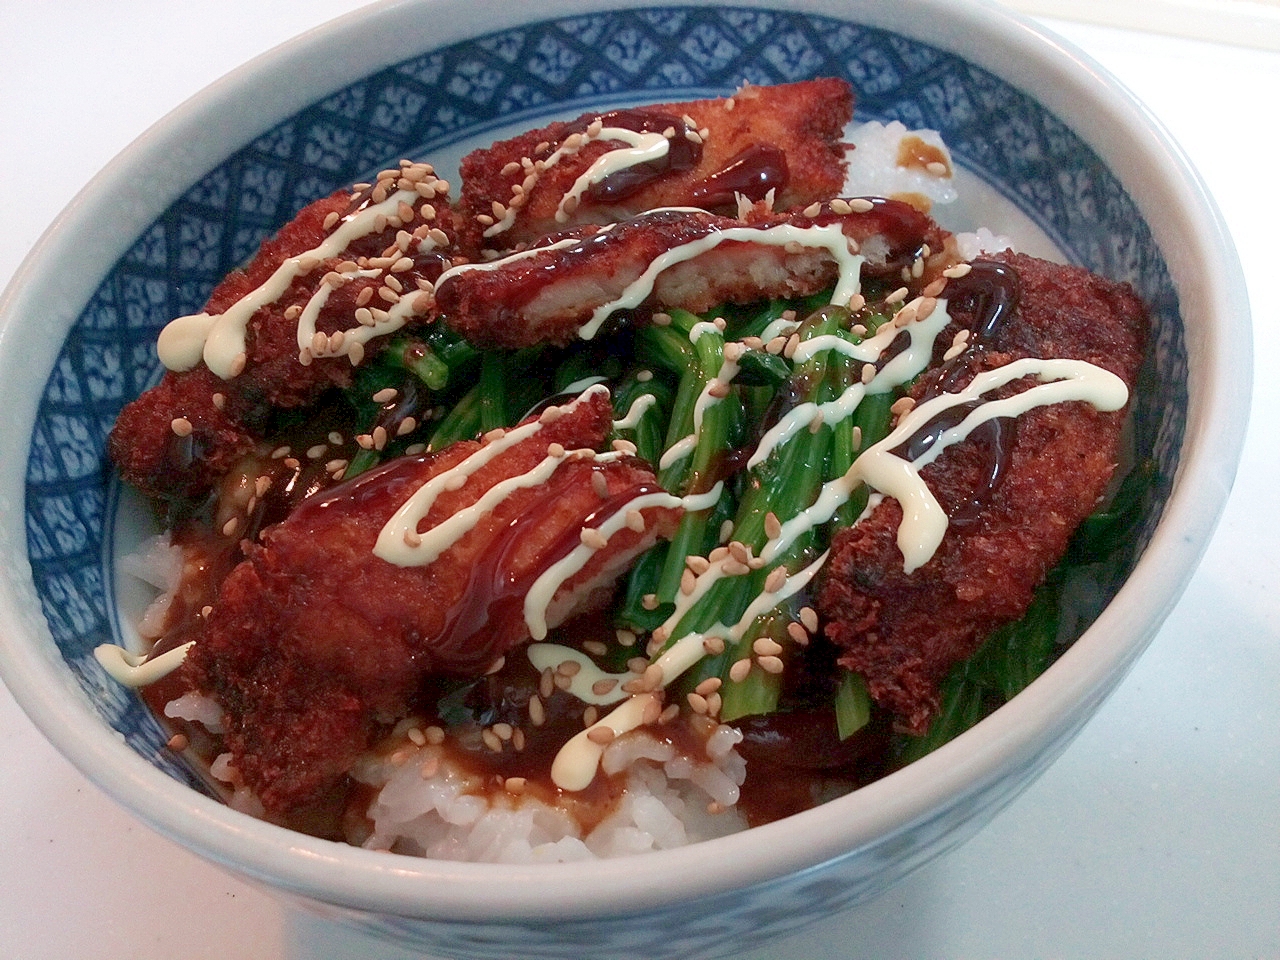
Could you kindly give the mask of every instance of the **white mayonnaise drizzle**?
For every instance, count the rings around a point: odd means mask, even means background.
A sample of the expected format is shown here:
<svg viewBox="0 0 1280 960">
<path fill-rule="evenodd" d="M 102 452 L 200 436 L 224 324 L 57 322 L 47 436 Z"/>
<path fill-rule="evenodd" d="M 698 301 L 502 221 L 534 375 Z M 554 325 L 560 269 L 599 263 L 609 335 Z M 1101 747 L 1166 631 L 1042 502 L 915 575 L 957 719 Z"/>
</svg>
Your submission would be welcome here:
<svg viewBox="0 0 1280 960">
<path fill-rule="evenodd" d="M 839 271 L 839 278 L 831 299 L 831 303 L 847 303 L 851 297 L 859 292 L 862 257 L 851 250 L 852 241 L 846 237 L 839 222 L 821 226 L 799 227 L 789 224 L 781 224 L 766 228 L 732 227 L 714 231 L 703 237 L 672 248 L 655 258 L 636 280 L 627 285 L 619 297 L 596 308 L 590 320 L 579 329 L 579 337 L 585 340 L 592 339 L 606 319 L 616 310 L 636 308 L 651 294 L 658 275 L 670 267 L 690 260 L 717 247 L 722 243 L 734 241 L 761 245 L 782 246 L 795 242 L 804 247 L 825 249 L 836 261 Z"/>
<path fill-rule="evenodd" d="M 112 678 L 123 685 L 133 688 L 145 686 L 170 674 L 181 665 L 195 641 L 190 641 L 153 658 L 143 655 L 134 654 L 115 644 L 103 644 L 94 648 L 94 655 L 97 661 Z"/>
<path fill-rule="evenodd" d="M 583 568 L 599 548 L 582 542 L 560 560 L 553 564 L 538 577 L 526 595 L 524 602 L 525 624 L 533 640 L 543 640 L 548 633 L 547 610 L 556 593 L 565 582 Z M 693 512 L 709 509 L 718 503 L 724 485 L 718 481 L 713 488 L 705 493 L 678 497 L 665 492 L 658 492 L 633 498 L 604 520 L 596 529 L 605 543 L 619 530 L 626 526 L 628 513 L 634 510 L 665 508 L 681 508 Z"/>
<path fill-rule="evenodd" d="M 572 738 L 560 750 L 552 763 L 551 780 L 562 789 L 575 792 L 585 789 L 594 778 L 604 747 L 591 738 L 591 730 L 608 727 L 617 736 L 644 726 L 646 712 L 652 712 L 651 704 L 661 704 L 654 693 L 640 693 L 632 696 L 604 717 Z M 764 591 L 756 597 L 732 628 L 718 623 L 705 631 L 687 634 L 662 653 L 655 663 L 662 671 L 662 686 L 666 686 L 705 656 L 704 640 L 715 636 L 732 643 L 742 638 L 755 620 L 806 586 L 825 562 L 825 553 L 806 568 L 790 576 L 776 592 Z M 671 625 L 678 615 L 674 613 L 666 622 Z M 603 677 L 615 676 L 601 673 Z"/>
<path fill-rule="evenodd" d="M 864 451 L 846 474 L 825 484 L 811 507 L 782 523 L 781 534 L 766 544 L 760 555 L 768 563 L 802 534 L 830 520 L 861 483 L 900 501 L 905 515 L 896 539 L 904 558 L 904 571 L 910 573 L 929 560 L 941 542 L 949 520 L 918 472 L 950 446 L 964 439 L 978 424 L 999 416 L 1017 416 L 1035 407 L 1072 400 L 1085 400 L 1104 412 L 1122 408 L 1129 394 L 1122 380 L 1106 370 L 1080 360 L 1026 358 L 978 375 L 963 391 L 942 395 L 915 407 L 886 438 Z M 957 426 L 944 432 L 917 461 L 907 461 L 891 453 L 940 412 L 980 398 L 984 394 L 1023 376 L 1035 376 L 1043 382 L 1015 396 L 984 403 Z"/>
<path fill-rule="evenodd" d="M 797 319 L 789 319 L 785 317 L 779 317 L 767 325 L 760 335 L 762 341 L 767 342 L 779 336 L 787 336 L 799 329 L 801 321 Z"/>
<path fill-rule="evenodd" d="M 603 127 L 594 139 L 619 141 L 628 144 L 628 147 L 612 150 L 597 158 L 584 173 L 580 175 L 558 205 L 556 219 L 565 222 L 569 219 L 568 207 L 578 201 L 586 191 L 612 174 L 641 164 L 660 160 L 668 154 L 670 147 L 668 138 L 661 132 L 651 133 L 639 132 L 617 127 Z"/>
<path fill-rule="evenodd" d="M 1016 417 L 1035 407 L 1081 399 L 1102 411 L 1120 410 L 1128 400 L 1128 390 L 1121 378 L 1102 368 L 1081 360 L 1024 358 L 979 374 L 963 390 L 953 394 L 943 394 L 913 408 L 887 437 L 864 452 L 846 475 L 900 501 L 904 516 L 896 539 L 904 558 L 904 571 L 910 573 L 929 560 L 941 542 L 948 525 L 947 515 L 920 476 L 920 470 L 935 460 L 946 448 L 964 439 L 980 424 L 998 417 Z M 1014 396 L 984 402 L 957 425 L 943 432 L 927 450 L 911 462 L 891 453 L 941 412 L 976 399 L 1010 382 L 1031 375 L 1041 382 Z"/>
<path fill-rule="evenodd" d="M 504 479 L 491 487 L 471 505 L 447 517 L 421 536 L 421 544 L 414 557 L 415 565 L 425 565 L 432 562 L 459 540 L 515 491 L 538 486 L 550 479 L 562 462 L 570 458 L 569 454 L 563 453 L 559 456 L 548 455 L 533 468 L 525 473 Z"/>
<path fill-rule="evenodd" d="M 722 398 L 713 395 L 712 390 L 717 388 L 717 383 L 727 385 L 735 379 L 740 369 L 737 362 L 723 358 L 721 367 L 714 378 L 706 383 L 694 403 L 692 432 L 671 445 L 659 459 L 659 469 L 665 469 L 690 455 L 696 447 L 706 412 L 712 405 L 721 402 Z M 722 331 L 712 323 L 700 321 L 690 329 L 689 340 L 696 344 L 701 337 L 709 332 L 720 335 Z"/>
<path fill-rule="evenodd" d="M 643 163 L 662 159 L 669 151 L 669 140 L 663 133 L 645 133 L 623 128 L 602 126 L 600 121 L 595 121 L 583 132 L 571 135 L 549 156 L 524 168 L 533 178 L 532 183 L 527 179 L 521 186 L 521 193 L 526 195 L 543 171 L 559 163 L 564 157 L 576 154 L 592 140 L 608 140 L 624 142 L 629 146 L 609 151 L 602 155 L 579 177 L 557 205 L 556 220 L 563 223 L 570 219 L 569 206 L 580 199 L 581 195 L 595 183 L 618 171 Z M 514 225 L 519 205 L 508 205 L 503 211 L 503 216 L 483 231 L 483 236 L 489 238 L 505 232 Z"/>
<path fill-rule="evenodd" d="M 451 546 L 469 526 L 453 535 L 456 528 L 437 534 L 448 522 L 441 524 L 424 534 L 418 534 L 418 526 L 426 517 L 441 492 L 460 489 L 472 475 L 504 451 L 541 431 L 544 422 L 538 419 L 506 431 L 504 435 L 487 443 L 453 467 L 433 477 L 420 487 L 398 509 L 380 531 L 373 551 L 375 555 L 388 562 L 403 567 L 424 565 L 431 562 Z M 602 393 L 607 396 L 609 390 L 602 385 L 593 385 L 561 409 L 571 410 L 591 396 Z"/>
<path fill-rule="evenodd" d="M 621 689 L 622 684 L 636 678 L 637 674 L 631 672 L 613 673 L 602 670 L 588 655 L 577 649 L 559 644 L 534 642 L 526 647 L 526 653 L 530 662 L 539 673 L 549 668 L 554 672 L 559 665 L 567 661 L 577 664 L 578 670 L 570 680 L 567 692 L 586 703 L 599 706 L 612 704 L 627 698 L 629 694 Z M 610 688 L 606 693 L 596 693 L 593 687 L 603 681 L 612 681 Z"/>
<path fill-rule="evenodd" d="M 945 300 L 939 300 L 936 307 L 925 319 L 913 322 L 901 329 L 888 322 L 872 337 L 857 345 L 837 335 L 818 336 L 797 344 L 792 361 L 798 366 L 823 350 L 832 350 L 866 363 L 874 363 L 904 329 L 910 337 L 910 344 L 883 367 L 869 384 L 855 383 L 846 389 L 839 398 L 820 405 L 809 402 L 797 405 L 764 434 L 747 463 L 748 469 L 762 463 L 774 450 L 810 424 L 820 415 L 824 423 L 833 425 L 851 416 L 865 395 L 887 392 L 911 380 L 927 367 L 936 338 L 950 320 Z"/>
<path fill-rule="evenodd" d="M 622 419 L 614 420 L 612 425 L 614 431 L 618 431 L 636 428 L 646 412 L 658 402 L 657 397 L 653 394 L 643 394 L 635 398 Z"/>
<path fill-rule="evenodd" d="M 300 351 L 314 349 L 316 328 L 316 321 L 334 288 L 326 283 L 322 283 L 306 304 L 298 318 L 296 341 Z M 372 278 L 380 275 L 381 270 L 359 270 L 343 275 L 349 280 L 355 278 Z M 343 337 L 355 335 L 350 332 L 345 332 Z"/>
<path fill-rule="evenodd" d="M 552 763 L 551 779 L 559 788 L 570 791 L 584 790 L 594 777 L 607 744 L 594 741 L 588 735 L 591 730 L 609 728 L 616 737 L 645 725 L 646 714 L 662 709 L 661 698 L 652 692 L 631 696 L 602 719 L 573 737 L 560 749 Z"/>
<path fill-rule="evenodd" d="M 162 329 L 157 346 L 159 357 L 167 369 L 175 371 L 191 370 L 202 358 L 210 370 L 225 380 L 237 376 L 243 369 L 247 352 L 246 335 L 249 321 L 259 309 L 279 300 L 296 278 L 316 270 L 323 261 L 341 256 L 353 242 L 377 231 L 387 217 L 396 216 L 402 203 L 414 204 L 422 198 L 414 190 L 398 190 L 378 204 L 371 204 L 343 220 L 321 243 L 307 252 L 285 259 L 264 283 L 235 302 L 221 315 L 202 313 L 175 318 Z M 326 355 L 350 355 L 350 345 L 394 332 L 413 314 L 417 292 L 409 291 L 387 311 L 387 319 L 372 326 L 358 325 L 343 331 L 342 347 L 328 351 Z M 321 285 L 302 313 L 306 320 L 300 318 L 299 347 L 311 349 L 315 319 L 328 296 L 328 285 Z M 419 242 L 419 252 L 427 252 L 437 244 L 429 237 Z M 303 344 L 302 325 L 309 322 L 311 335 Z"/>
<path fill-rule="evenodd" d="M 780 534 L 767 542 L 760 556 L 767 564 L 782 553 L 804 532 L 828 521 L 862 483 L 899 500 L 905 515 L 897 536 L 907 573 L 927 562 L 942 540 L 949 520 L 918 473 L 952 444 L 962 441 L 980 424 L 994 418 L 1019 416 L 1034 407 L 1081 399 L 1102 411 L 1120 410 L 1128 400 L 1128 390 L 1120 377 L 1083 360 L 1026 358 L 978 375 L 963 391 L 936 397 L 912 409 L 886 438 L 863 453 L 845 475 L 824 485 L 813 505 L 783 524 Z M 705 656 L 704 641 L 711 637 L 739 640 L 753 621 L 809 582 L 826 558 L 825 554 L 804 570 L 787 578 L 776 594 L 763 593 L 756 597 L 733 629 L 721 624 L 682 636 L 656 659 L 665 686 Z M 983 403 L 956 426 L 943 432 L 929 448 L 912 462 L 891 453 L 945 409 L 976 400 L 1009 382 L 1032 375 L 1041 382 L 1014 396 Z M 590 727 L 564 745 L 552 766 L 552 781 L 565 790 L 583 790 L 594 777 L 603 747 L 588 736 Z M 622 705 L 597 723 L 618 735 L 643 725 L 645 707 L 636 703 L 654 696 L 641 693 Z M 663 625 L 670 630 L 723 574 L 723 564 L 714 564 L 695 580 L 693 590 L 678 597 L 677 608 Z M 926 360 L 937 331 L 946 325 L 945 308 L 940 302 L 934 331 L 922 330 L 921 345 L 927 340 Z M 857 405 L 852 388 L 835 403 L 849 412 Z M 616 677 L 597 670 L 591 681 Z M 833 342 L 810 349 L 843 349 Z M 923 328 L 932 315 L 910 328 Z M 588 701 L 604 704 L 608 699 Z"/>
<path fill-rule="evenodd" d="M 434 284 L 437 290 L 447 281 L 460 274 L 473 271 L 490 271 L 500 269 L 512 263 L 537 256 L 546 251 L 552 251 L 571 247 L 581 242 L 579 238 L 569 237 L 548 245 L 528 248 L 490 261 L 459 264 L 442 272 Z"/>
</svg>

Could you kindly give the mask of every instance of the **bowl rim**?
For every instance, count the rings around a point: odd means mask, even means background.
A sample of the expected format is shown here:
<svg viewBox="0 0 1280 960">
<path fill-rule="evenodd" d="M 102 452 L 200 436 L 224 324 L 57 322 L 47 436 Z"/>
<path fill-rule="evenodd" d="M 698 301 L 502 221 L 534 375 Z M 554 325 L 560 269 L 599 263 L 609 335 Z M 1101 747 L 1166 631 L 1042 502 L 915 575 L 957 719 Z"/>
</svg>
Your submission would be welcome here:
<svg viewBox="0 0 1280 960">
<path fill-rule="evenodd" d="M 1251 340 L 1243 274 L 1225 223 L 1200 177 L 1157 119 L 1090 57 L 1029 21 L 982 0 L 923 0 L 901 5 L 864 0 L 809 0 L 803 11 L 891 30 L 966 58 L 1036 98 L 1106 160 L 1148 221 L 1179 294 L 1190 360 L 1188 420 L 1175 484 L 1154 537 L 1118 595 L 1094 624 L 1032 688 L 941 750 L 843 799 L 749 832 L 674 850 L 609 861 L 517 866 L 447 862 L 392 856 L 300 835 L 237 813 L 155 770 L 100 723 L 47 636 L 26 566 L 10 564 L 0 578 L 0 674 L 34 723 L 81 772 L 146 823 L 209 859 L 275 887 L 360 910 L 459 921 L 549 920 L 636 912 L 767 882 L 872 847 L 984 790 L 1009 766 L 1057 755 L 1146 646 L 1191 577 L 1225 503 L 1242 447 L 1250 402 Z M 122 222 L 117 236 L 88 251 L 105 265 L 115 263 L 135 236 L 190 185 L 189 164 L 209 166 L 309 103 L 362 77 L 424 51 L 412 28 L 427 13 L 442 22 L 431 48 L 526 23 L 584 13 L 577 0 L 548 0 L 534 9 L 472 0 L 386 0 L 320 26 L 248 62 L 169 113 L 131 144 L 82 190 L 39 240 L 0 299 L 0 367 L 29 363 L 47 377 L 59 344 L 40 343 L 44 332 L 71 326 L 100 277 L 60 278 L 55 265 L 92 223 L 109 212 Z M 0 499 L 21 504 L 30 435 L 3 437 Z M 0 521 L 0 544 L 25 562 L 24 510 L 9 509 Z M 0 406 L 21 423 L 32 422 L 38 400 L 0 382 Z M 715 5 L 711 0 L 671 0 L 642 4 L 605 0 L 593 9 Z M 41 289 L 65 296 L 59 307 L 34 310 Z M 796 11 L 788 0 L 753 0 L 741 6 Z M 248 96 L 258 104 L 252 119 L 236 107 Z M 138 168 L 160 171 L 143 186 L 133 175 Z M 46 316 L 41 326 L 21 320 L 32 313 Z"/>
</svg>

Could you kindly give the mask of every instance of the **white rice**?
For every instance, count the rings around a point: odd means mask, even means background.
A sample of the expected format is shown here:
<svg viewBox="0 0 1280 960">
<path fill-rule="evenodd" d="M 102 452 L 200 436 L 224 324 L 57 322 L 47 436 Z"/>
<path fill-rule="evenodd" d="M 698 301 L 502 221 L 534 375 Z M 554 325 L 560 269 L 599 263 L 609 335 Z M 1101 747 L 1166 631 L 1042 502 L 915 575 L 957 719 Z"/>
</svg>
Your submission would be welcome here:
<svg viewBox="0 0 1280 960">
<path fill-rule="evenodd" d="M 641 731 L 620 738 L 606 750 L 601 765 L 608 774 L 626 774 L 625 790 L 612 811 L 585 834 L 573 810 L 573 800 L 563 806 L 490 788 L 485 778 L 462 770 L 438 746 L 405 744 L 394 750 L 364 757 L 352 772 L 357 780 L 380 789 L 367 812 L 373 831 L 363 842 L 363 847 L 444 859 L 495 862 L 559 862 L 619 856 L 672 848 L 746 829 L 745 819 L 734 807 L 747 765 L 734 748 L 742 736 L 736 729 L 721 725 L 708 741 L 705 759 L 682 756 L 670 744 Z"/>
<path fill-rule="evenodd" d="M 191 691 L 165 704 L 164 712 L 167 717 L 174 719 L 180 719 L 201 724 L 212 734 L 224 733 L 222 708 L 212 696 L 195 691 Z"/>
<path fill-rule="evenodd" d="M 138 634 L 145 640 L 153 642 L 159 638 L 163 630 L 169 607 L 181 583 L 185 554 L 182 547 L 172 544 L 167 533 L 161 533 L 144 540 L 135 551 L 122 555 L 117 563 L 120 571 L 146 583 L 158 592 L 137 623 Z"/>
<path fill-rule="evenodd" d="M 909 131 L 899 120 L 885 124 L 875 120 L 854 127 L 846 136 L 855 148 L 849 155 L 848 170 L 845 189 L 852 196 L 878 196 L 895 197 L 914 194 L 924 196 L 933 204 L 950 204 L 956 200 L 957 194 L 950 172 L 952 166 L 950 153 L 938 132 L 926 129 Z M 948 173 L 939 175 L 915 165 L 901 167 L 898 162 L 900 144 L 906 137 L 916 137 L 945 155 Z"/>
<path fill-rule="evenodd" d="M 954 236 L 957 247 L 963 259 L 972 260 L 984 254 L 1016 249 L 1013 241 L 1005 235 L 997 234 L 985 227 L 980 227 L 976 231 L 956 233 Z"/>
</svg>

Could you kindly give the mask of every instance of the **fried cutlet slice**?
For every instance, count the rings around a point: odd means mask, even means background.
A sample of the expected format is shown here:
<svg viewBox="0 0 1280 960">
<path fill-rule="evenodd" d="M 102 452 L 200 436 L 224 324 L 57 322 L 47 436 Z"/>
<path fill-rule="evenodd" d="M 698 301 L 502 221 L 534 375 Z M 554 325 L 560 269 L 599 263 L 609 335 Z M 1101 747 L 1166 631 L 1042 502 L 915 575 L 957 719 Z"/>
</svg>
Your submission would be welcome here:
<svg viewBox="0 0 1280 960">
<path fill-rule="evenodd" d="M 635 508 L 645 522 L 622 525 L 556 588 L 545 609 L 549 627 L 593 603 L 634 557 L 673 530 L 681 512 L 666 498 L 658 505 L 628 507 L 638 496 L 661 492 L 649 467 L 633 457 L 595 456 L 612 426 L 607 390 L 597 388 L 576 401 L 540 415 L 537 430 L 456 443 L 437 453 L 395 461 L 309 500 L 269 531 L 225 581 L 189 659 L 191 682 L 221 704 L 234 767 L 270 812 L 279 813 L 313 800 L 339 779 L 383 723 L 404 715 L 416 690 L 427 675 L 479 676 L 530 635 L 524 605 L 531 586 L 551 565 L 591 540 L 584 531 Z M 419 565 L 402 566 L 373 553 L 381 530 L 410 496 L 436 478 L 434 502 L 405 542 L 460 517 L 473 521 L 437 557 Z M 524 480 L 551 458 L 553 472 L 534 483 Z"/>
<path fill-rule="evenodd" d="M 1093 511 L 1106 490 L 1118 460 L 1124 411 L 1102 412 L 1081 401 L 1038 407 L 1015 419 L 1004 440 L 1010 444 L 1001 479 L 992 486 L 991 438 L 972 437 L 948 449 L 921 475 L 953 520 L 936 554 L 908 575 L 896 539 L 903 508 L 888 497 L 864 520 L 836 534 L 817 602 L 828 636 L 842 648 L 841 664 L 865 677 L 873 699 L 892 711 L 900 728 L 921 734 L 939 708 L 939 684 L 954 664 L 973 654 L 993 629 L 1022 616 L 1047 571 L 1060 559 L 1076 526 Z M 1014 270 L 1020 291 L 994 332 L 979 334 L 980 347 L 964 352 L 934 378 L 924 378 L 912 391 L 918 401 L 943 378 L 950 393 L 959 390 L 979 373 L 1023 357 L 1083 359 L 1119 375 L 1132 390 L 1142 357 L 1148 321 L 1144 306 L 1130 288 L 1073 268 L 1020 255 L 1002 254 L 996 259 Z M 949 309 L 955 322 L 938 340 L 940 351 L 960 328 L 975 330 L 991 312 L 981 305 L 1000 293 L 971 283 L 968 296 L 952 288 Z M 1028 383 L 1015 381 L 1007 391 L 1026 389 Z"/>
<path fill-rule="evenodd" d="M 586 114 L 574 121 L 554 123 L 469 154 L 461 164 L 463 188 L 459 203 L 478 244 L 497 250 L 512 249 L 575 224 L 614 222 L 659 207 L 692 206 L 726 214 L 736 210 L 735 192 L 760 202 L 771 189 L 775 208 L 785 210 L 837 195 L 845 179 L 845 146 L 840 139 L 853 114 L 853 91 L 846 81 L 827 78 L 773 86 L 745 86 L 730 97 L 650 106 L 601 114 Z M 666 156 L 621 170 L 604 166 L 622 161 L 616 151 L 630 146 L 607 135 L 610 128 L 669 135 Z M 607 179 L 566 203 L 578 179 L 599 162 L 599 171 L 615 170 Z"/>
<path fill-rule="evenodd" d="M 274 236 L 266 240 L 243 270 L 233 271 L 215 287 L 201 315 L 179 319 L 161 335 L 161 355 L 170 366 L 159 383 L 122 409 L 109 438 L 108 450 L 126 482 L 155 497 L 195 496 L 204 492 L 259 439 L 272 409 L 300 408 L 312 404 L 328 388 L 349 386 L 354 366 L 383 347 L 387 334 L 401 324 L 420 323 L 430 316 L 430 295 L 419 289 L 418 280 L 429 286 L 449 264 L 457 233 L 455 213 L 441 201 L 444 183 L 409 166 L 391 171 L 362 191 L 342 190 L 306 206 Z M 242 354 L 211 369 L 201 356 L 202 338 L 175 333 L 186 323 L 199 328 L 202 317 L 224 317 L 246 315 Z"/>
<path fill-rule="evenodd" d="M 436 306 L 452 328 L 482 347 L 516 348 L 538 343 L 567 344 L 580 337 L 589 339 L 614 312 L 644 321 L 657 308 L 683 308 L 699 314 L 722 303 L 810 295 L 834 284 L 853 250 L 865 258 L 861 276 L 896 278 L 924 254 L 923 271 L 910 282 L 917 286 L 929 283 L 946 264 L 946 234 L 931 219 L 903 202 L 878 199 L 835 200 L 783 215 L 756 208 L 743 220 L 697 211 L 660 209 L 605 228 L 585 227 L 494 263 L 457 268 L 441 277 L 436 289 Z"/>
</svg>

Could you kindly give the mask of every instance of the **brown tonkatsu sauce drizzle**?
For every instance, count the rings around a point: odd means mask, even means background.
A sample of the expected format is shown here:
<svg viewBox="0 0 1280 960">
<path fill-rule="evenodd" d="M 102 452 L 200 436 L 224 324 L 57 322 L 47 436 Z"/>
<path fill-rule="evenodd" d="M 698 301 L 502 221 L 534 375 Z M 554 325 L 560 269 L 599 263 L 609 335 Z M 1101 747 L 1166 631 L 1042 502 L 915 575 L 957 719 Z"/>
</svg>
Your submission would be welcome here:
<svg viewBox="0 0 1280 960">
<path fill-rule="evenodd" d="M 478 648 L 487 651 L 490 662 L 503 651 L 490 649 L 487 638 L 521 636 L 524 631 L 524 600 L 539 577 L 580 545 L 580 529 L 596 527 L 637 497 L 663 491 L 655 485 L 640 485 L 611 497 L 564 532 L 543 554 L 542 562 L 518 577 L 509 576 L 515 554 L 531 531 L 544 524 L 560 498 L 560 492 L 552 487 L 510 524 L 494 548 L 488 550 L 472 568 L 466 597 L 451 610 L 442 636 L 436 644 L 442 650 L 472 651 Z"/>
<path fill-rule="evenodd" d="M 690 197 L 693 204 L 709 208 L 731 205 L 739 194 L 754 202 L 763 201 L 772 189 L 779 195 L 791 180 L 784 152 L 773 145 L 755 144 L 746 148 L 731 159 L 724 168 L 711 174 L 693 188 Z"/>
<path fill-rule="evenodd" d="M 641 133 L 662 133 L 667 130 L 674 130 L 676 135 L 668 138 L 668 152 L 661 159 L 630 166 L 613 172 L 588 188 L 584 195 L 591 201 L 602 204 L 617 202 L 635 194 L 657 179 L 670 173 L 694 169 L 702 158 L 702 144 L 684 136 L 688 128 L 684 120 L 664 113 L 639 109 L 630 109 L 610 112 L 572 125 L 569 132 L 583 132 L 598 119 L 605 127 L 619 128 Z"/>
<path fill-rule="evenodd" d="M 946 154 L 941 148 L 926 142 L 917 135 L 904 136 L 900 141 L 896 160 L 897 166 L 906 168 L 927 169 L 930 164 L 942 164 L 945 169 L 944 176 L 951 176 L 951 165 Z"/>
<path fill-rule="evenodd" d="M 1017 309 L 1021 291 L 1018 275 L 1008 264 L 978 259 L 965 276 L 953 279 L 948 283 L 947 293 L 952 306 L 968 306 L 975 317 L 968 353 L 990 348 L 1003 326 Z M 961 528 L 979 522 L 981 509 L 990 501 L 1007 471 L 1017 429 L 1017 421 L 1012 418 L 994 418 L 979 425 L 968 435 L 968 441 L 982 451 L 983 479 L 970 496 L 960 503 L 948 505 L 949 521 Z M 892 452 L 909 461 L 918 458 L 946 431 L 958 425 L 985 401 L 975 400 L 948 409 L 934 417 Z M 962 380 L 970 368 L 957 357 L 945 363 L 924 390 L 921 402 L 961 389 Z"/>
<path fill-rule="evenodd" d="M 505 642 L 510 638 L 519 639 L 524 633 L 524 599 L 538 578 L 579 545 L 581 528 L 595 528 L 636 498 L 661 491 L 659 486 L 642 484 L 612 496 L 566 529 L 542 554 L 540 562 L 517 576 L 512 575 L 516 554 L 532 532 L 545 523 L 561 501 L 561 491 L 554 485 L 546 486 L 518 517 L 512 520 L 482 557 L 470 569 L 466 593 L 448 612 L 445 627 L 431 645 L 453 669 L 449 671 L 471 676 L 484 670 L 505 652 Z M 305 526 L 311 513 L 331 509 L 357 509 L 390 514 L 414 492 L 422 463 L 433 455 L 426 454 L 415 457 L 402 457 L 374 469 L 324 495 L 309 498 L 296 509 L 293 519 Z"/>
</svg>

